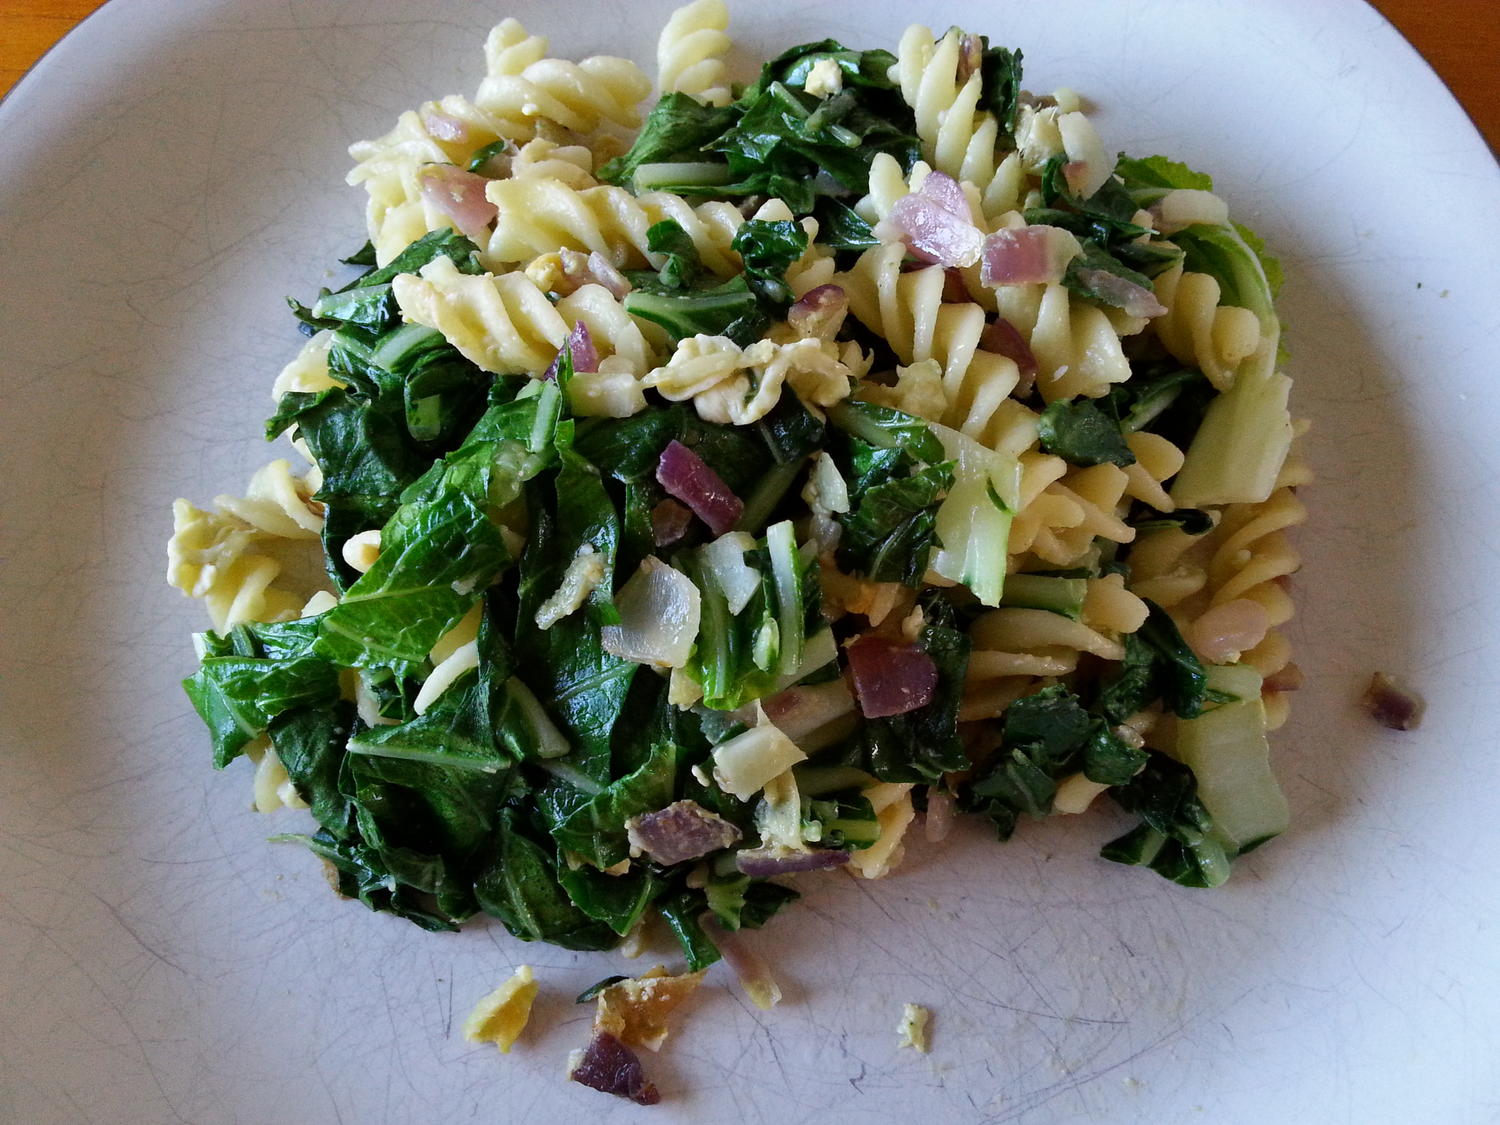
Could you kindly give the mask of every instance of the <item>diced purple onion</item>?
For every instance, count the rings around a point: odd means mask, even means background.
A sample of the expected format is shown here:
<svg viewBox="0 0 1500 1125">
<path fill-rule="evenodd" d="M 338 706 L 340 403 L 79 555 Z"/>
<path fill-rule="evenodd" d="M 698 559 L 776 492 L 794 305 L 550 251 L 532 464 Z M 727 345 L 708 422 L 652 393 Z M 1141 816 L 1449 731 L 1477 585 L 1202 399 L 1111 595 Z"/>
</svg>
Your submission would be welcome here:
<svg viewBox="0 0 1500 1125">
<path fill-rule="evenodd" d="M 1095 292 L 1108 303 L 1122 309 L 1127 315 L 1135 317 L 1154 317 L 1163 315 L 1168 311 L 1160 303 L 1151 289 L 1137 285 L 1118 275 L 1105 270 L 1083 268 L 1076 271 L 1077 281 Z"/>
<path fill-rule="evenodd" d="M 1267 692 L 1284 692 L 1300 690 L 1304 684 L 1305 677 L 1299 666 L 1295 662 L 1290 662 L 1264 678 L 1263 685 L 1263 690 Z"/>
<path fill-rule="evenodd" d="M 435 139 L 461 144 L 469 139 L 469 129 L 467 124 L 458 118 L 437 110 L 428 109 L 421 112 L 421 120 L 426 131 Z"/>
<path fill-rule="evenodd" d="M 963 33 L 959 40 L 959 55 L 955 77 L 955 86 L 961 86 L 967 82 L 970 77 L 981 69 L 983 63 L 984 41 L 980 36 Z"/>
<path fill-rule="evenodd" d="M 450 165 L 430 164 L 424 167 L 420 176 L 420 189 L 423 199 L 451 219 L 458 230 L 466 236 L 478 241 L 483 239 L 487 228 L 496 218 L 497 206 L 486 198 L 485 189 L 489 181 L 478 175 Z"/>
<path fill-rule="evenodd" d="M 632 285 L 620 270 L 606 257 L 597 250 L 589 254 L 587 264 L 590 280 L 602 286 L 618 299 L 622 299 L 632 291 Z"/>
<path fill-rule="evenodd" d="M 860 709 L 865 718 L 878 718 L 907 713 L 930 703 L 935 693 L 938 680 L 937 668 L 931 657 L 918 645 L 896 642 L 878 635 L 866 634 L 849 645 L 846 652 Z"/>
<path fill-rule="evenodd" d="M 971 299 L 961 271 L 951 267 L 945 270 L 941 302 L 946 303 L 964 304 L 971 303 Z"/>
<path fill-rule="evenodd" d="M 992 233 L 984 239 L 980 282 L 987 286 L 1020 284 L 1053 283 L 1061 281 L 1067 262 L 1065 251 L 1076 250 L 1076 244 L 1066 232 L 1051 226 L 1040 224 L 1017 228 L 1003 228 Z"/>
<path fill-rule="evenodd" d="M 1088 189 L 1093 169 L 1087 161 L 1075 160 L 1064 164 L 1061 170 L 1070 192 L 1075 195 L 1084 196 L 1091 194 Z"/>
<path fill-rule="evenodd" d="M 986 326 L 979 342 L 979 348 L 1008 358 L 1016 363 L 1020 377 L 1015 393 L 1020 396 L 1029 393 L 1038 372 L 1038 362 L 1028 343 L 1015 326 L 1002 316 Z"/>
<path fill-rule="evenodd" d="M 833 339 L 841 328 L 848 310 L 847 294 L 842 287 L 834 284 L 825 284 L 811 290 L 793 304 L 787 314 L 787 321 L 799 336 L 806 338 Z"/>
<path fill-rule="evenodd" d="M 745 943 L 741 933 L 726 930 L 710 912 L 700 917 L 700 922 L 722 954 L 725 961 L 735 973 L 744 991 L 758 1007 L 764 1010 L 773 1007 L 781 1000 L 782 992 L 766 961 Z"/>
<path fill-rule="evenodd" d="M 651 518 L 654 545 L 659 546 L 667 546 L 677 542 L 685 536 L 694 515 L 687 507 L 675 499 L 666 498 L 652 509 Z"/>
<path fill-rule="evenodd" d="M 917 193 L 931 200 L 946 211 L 967 222 L 972 222 L 972 215 L 967 198 L 957 180 L 943 172 L 933 171 L 927 175 Z"/>
<path fill-rule="evenodd" d="M 928 787 L 924 828 L 925 837 L 929 842 L 936 843 L 945 839 L 951 830 L 954 819 L 955 805 L 953 796 L 949 791 L 935 785 Z"/>
<path fill-rule="evenodd" d="M 561 362 L 564 351 L 571 351 L 573 372 L 596 372 L 598 368 L 599 358 L 586 323 L 580 320 L 571 331 L 563 346 L 543 375 L 543 380 L 551 380 L 555 378 Z"/>
<path fill-rule="evenodd" d="M 979 260 L 985 242 L 984 235 L 969 219 L 966 206 L 964 215 L 957 214 L 928 194 L 914 193 L 901 198 L 893 205 L 886 220 L 880 226 L 887 227 L 897 233 L 913 255 L 922 260 L 946 266 L 968 266 Z M 941 173 L 932 173 L 930 180 Z"/>
<path fill-rule="evenodd" d="M 1376 721 L 1389 729 L 1403 731 L 1412 729 L 1419 725 L 1424 708 L 1423 701 L 1393 678 L 1377 671 L 1373 676 L 1370 684 L 1361 702 L 1365 708 Z"/>
<path fill-rule="evenodd" d="M 718 536 L 732 529 L 743 514 L 744 504 L 698 454 L 677 440 L 673 440 L 662 453 L 656 471 L 656 479 L 669 494 L 684 503 Z"/>
<path fill-rule="evenodd" d="M 600 1091 L 628 1099 L 642 1105 L 659 1104 L 660 1094 L 655 1085 L 646 1078 L 639 1059 L 633 1051 L 608 1032 L 597 1030 L 568 1076 L 571 1080 Z"/>
<path fill-rule="evenodd" d="M 849 852 L 837 849 L 813 849 L 805 851 L 789 851 L 766 848 L 741 850 L 736 855 L 736 867 L 743 874 L 755 877 L 766 877 L 829 869 L 845 865 L 849 859 Z"/>
<path fill-rule="evenodd" d="M 625 823 L 630 844 L 642 850 L 656 863 L 671 865 L 698 858 L 738 842 L 742 834 L 737 827 L 691 800 L 681 800 L 656 811 L 631 817 Z"/>
</svg>

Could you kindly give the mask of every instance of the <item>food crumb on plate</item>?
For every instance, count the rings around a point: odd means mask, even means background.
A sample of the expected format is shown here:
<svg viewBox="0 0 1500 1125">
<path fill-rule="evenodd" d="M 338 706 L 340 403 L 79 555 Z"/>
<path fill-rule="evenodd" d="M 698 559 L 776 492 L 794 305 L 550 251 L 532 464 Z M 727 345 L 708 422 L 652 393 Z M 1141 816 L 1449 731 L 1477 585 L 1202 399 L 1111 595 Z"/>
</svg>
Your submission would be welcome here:
<svg viewBox="0 0 1500 1125">
<path fill-rule="evenodd" d="M 465 1022 L 463 1032 L 465 1039 L 472 1042 L 493 1042 L 502 1053 L 508 1053 L 522 1033 L 529 1019 L 533 1002 L 540 988 L 529 965 L 521 965 L 506 982 L 478 1002 Z"/>
<path fill-rule="evenodd" d="M 931 1013 L 926 1007 L 911 1002 L 903 1005 L 903 1014 L 897 1029 L 900 1040 L 897 1047 L 905 1048 L 909 1047 L 921 1053 L 928 1053 L 930 1049 L 929 1032 Z"/>
</svg>

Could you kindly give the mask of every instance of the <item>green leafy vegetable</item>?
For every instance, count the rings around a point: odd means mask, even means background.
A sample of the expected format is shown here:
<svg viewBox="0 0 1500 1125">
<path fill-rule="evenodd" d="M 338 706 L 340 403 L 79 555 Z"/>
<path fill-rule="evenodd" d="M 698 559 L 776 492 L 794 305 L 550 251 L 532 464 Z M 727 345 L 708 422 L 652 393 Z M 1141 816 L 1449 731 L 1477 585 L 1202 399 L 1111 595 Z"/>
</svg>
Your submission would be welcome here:
<svg viewBox="0 0 1500 1125">
<path fill-rule="evenodd" d="M 1038 426 L 1039 438 L 1044 451 L 1059 455 L 1074 465 L 1087 466 L 1109 463 L 1123 466 L 1135 463 L 1136 458 L 1126 443 L 1120 426 L 1114 422 L 1091 400 L 1081 399 L 1075 402 L 1060 400 L 1051 403 L 1043 410 Z"/>
</svg>

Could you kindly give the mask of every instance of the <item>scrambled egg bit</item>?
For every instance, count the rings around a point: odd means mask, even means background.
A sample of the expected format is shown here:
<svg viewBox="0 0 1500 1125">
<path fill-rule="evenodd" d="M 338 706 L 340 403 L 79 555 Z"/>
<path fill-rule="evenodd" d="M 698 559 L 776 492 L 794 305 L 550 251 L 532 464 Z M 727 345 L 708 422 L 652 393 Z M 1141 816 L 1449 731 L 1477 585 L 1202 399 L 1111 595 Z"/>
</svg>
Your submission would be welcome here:
<svg viewBox="0 0 1500 1125">
<path fill-rule="evenodd" d="M 920 1005 L 907 1002 L 903 1008 L 902 1018 L 897 1029 L 900 1040 L 897 1047 L 909 1047 L 925 1054 L 930 1050 L 929 1031 L 931 1016 L 930 1010 Z"/>
<path fill-rule="evenodd" d="M 530 966 L 522 965 L 516 969 L 510 979 L 479 1001 L 465 1022 L 463 1032 L 466 1039 L 472 1042 L 494 1042 L 502 1053 L 508 1053 L 523 1031 L 529 1019 L 533 1002 L 539 989 Z"/>
</svg>

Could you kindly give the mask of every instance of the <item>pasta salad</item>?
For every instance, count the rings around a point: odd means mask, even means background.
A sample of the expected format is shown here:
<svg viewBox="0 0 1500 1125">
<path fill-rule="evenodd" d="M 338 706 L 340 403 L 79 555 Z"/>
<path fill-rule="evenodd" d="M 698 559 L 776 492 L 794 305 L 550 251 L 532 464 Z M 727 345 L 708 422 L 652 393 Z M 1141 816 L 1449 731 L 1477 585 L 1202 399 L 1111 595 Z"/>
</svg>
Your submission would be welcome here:
<svg viewBox="0 0 1500 1125">
<path fill-rule="evenodd" d="M 898 864 L 918 816 L 935 842 L 958 812 L 987 818 L 1002 841 L 1033 817 L 1079 813 L 1106 798 L 1139 820 L 1100 854 L 1194 887 L 1222 884 L 1234 858 L 1284 830 L 1288 809 L 1270 768 L 1268 740 L 1300 678 L 1281 630 L 1293 611 L 1284 580 L 1299 564 L 1284 531 L 1304 519 L 1275 300 L 1280 268 L 1198 171 L 1158 155 L 1112 157 L 1074 92 L 1023 89 L 1021 53 L 962 29 L 908 28 L 893 53 L 825 40 L 788 48 L 746 85 L 729 81 L 725 4 L 699 0 L 675 12 L 660 35 L 656 83 L 626 58 L 559 59 L 512 18 L 490 32 L 479 91 L 428 102 L 351 151 L 369 228 L 345 286 L 290 305 L 307 342 L 276 380 L 267 437 L 288 437 L 299 461 L 276 459 L 209 511 L 177 500 L 168 579 L 210 611 L 186 692 L 211 733 L 214 766 L 250 759 L 257 809 L 309 809 L 311 830 L 283 835 L 328 861 L 341 893 L 435 931 L 487 912 L 519 938 L 603 951 L 663 922 L 696 972 L 797 897 L 790 877 L 825 870 L 878 879 Z"/>
</svg>

